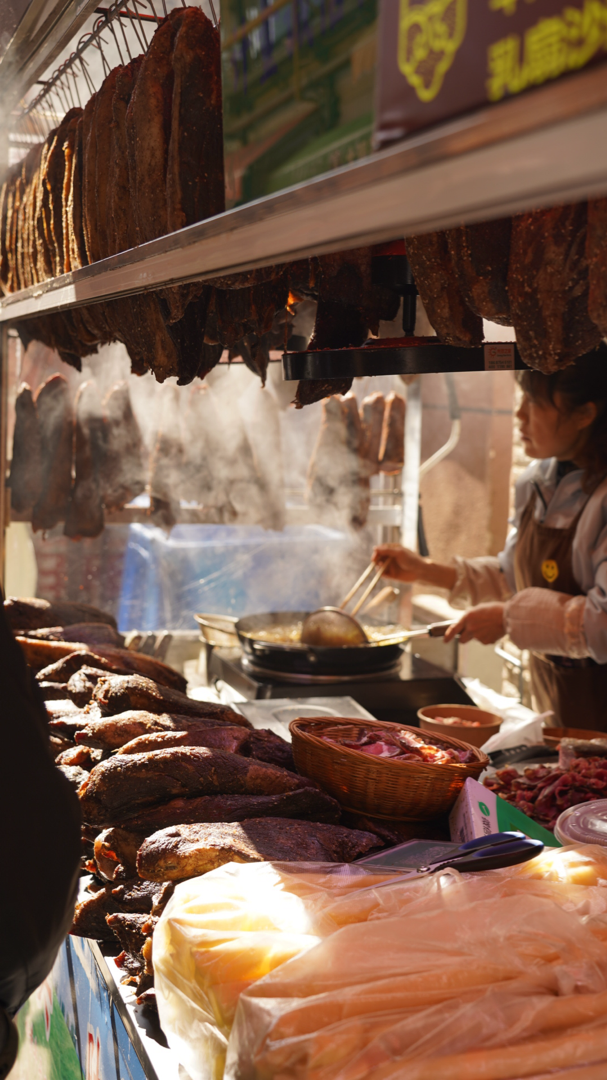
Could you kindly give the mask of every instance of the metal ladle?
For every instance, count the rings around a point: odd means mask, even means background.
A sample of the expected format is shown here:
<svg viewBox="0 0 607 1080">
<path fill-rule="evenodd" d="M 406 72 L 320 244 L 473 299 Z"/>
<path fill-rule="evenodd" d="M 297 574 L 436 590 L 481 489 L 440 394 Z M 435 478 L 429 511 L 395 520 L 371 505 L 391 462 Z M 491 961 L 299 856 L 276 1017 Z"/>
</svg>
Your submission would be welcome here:
<svg viewBox="0 0 607 1080">
<path fill-rule="evenodd" d="M 361 646 L 370 643 L 362 626 L 355 616 L 373 590 L 387 568 L 388 560 L 377 566 L 377 572 L 356 603 L 351 613 L 347 613 L 344 608 L 376 567 L 375 562 L 370 564 L 346 596 L 339 607 L 323 607 L 309 614 L 304 621 L 300 640 L 305 645 L 335 648 Z"/>
</svg>

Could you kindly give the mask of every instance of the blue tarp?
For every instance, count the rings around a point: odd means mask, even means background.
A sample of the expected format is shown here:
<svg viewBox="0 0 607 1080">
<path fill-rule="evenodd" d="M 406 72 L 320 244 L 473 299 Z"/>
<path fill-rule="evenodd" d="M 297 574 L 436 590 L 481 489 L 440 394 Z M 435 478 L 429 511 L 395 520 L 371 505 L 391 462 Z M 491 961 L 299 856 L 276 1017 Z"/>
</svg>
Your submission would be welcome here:
<svg viewBox="0 0 607 1080">
<path fill-rule="evenodd" d="M 352 563 L 355 541 L 345 533 L 317 525 L 293 526 L 276 533 L 257 526 L 178 525 L 169 534 L 151 525 L 134 524 L 129 530 L 118 619 L 120 630 L 195 629 L 192 612 L 218 612 L 240 616 L 251 613 L 276 610 L 312 610 L 322 604 L 339 602 L 344 572 L 348 583 L 355 576 Z"/>
</svg>

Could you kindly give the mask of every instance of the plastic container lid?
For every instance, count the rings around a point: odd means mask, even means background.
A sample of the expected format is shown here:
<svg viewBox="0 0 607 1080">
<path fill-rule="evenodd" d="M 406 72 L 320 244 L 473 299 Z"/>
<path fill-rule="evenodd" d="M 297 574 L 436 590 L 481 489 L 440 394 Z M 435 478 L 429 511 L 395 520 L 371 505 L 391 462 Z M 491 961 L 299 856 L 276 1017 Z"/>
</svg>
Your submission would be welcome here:
<svg viewBox="0 0 607 1080">
<path fill-rule="evenodd" d="M 576 843 L 583 844 L 596 844 L 607 846 L 607 798 L 584 803 L 568 808 L 558 817 L 554 830 L 554 834 L 557 840 L 563 845 Z"/>
</svg>

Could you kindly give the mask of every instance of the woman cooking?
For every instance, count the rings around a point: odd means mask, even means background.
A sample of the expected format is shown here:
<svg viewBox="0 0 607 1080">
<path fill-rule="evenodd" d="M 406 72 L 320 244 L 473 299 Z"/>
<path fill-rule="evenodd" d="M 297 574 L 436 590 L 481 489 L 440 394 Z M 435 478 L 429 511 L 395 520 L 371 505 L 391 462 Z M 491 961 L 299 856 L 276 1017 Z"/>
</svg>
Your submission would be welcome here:
<svg viewBox="0 0 607 1080">
<path fill-rule="evenodd" d="M 533 693 L 540 711 L 553 710 L 560 725 L 607 731 L 607 367 L 595 358 L 586 357 L 551 376 L 526 370 L 519 379 L 524 395 L 517 414 L 525 451 L 533 460 L 516 485 L 514 522 L 503 552 L 499 556 L 466 559 L 456 556 L 451 565 L 441 564 L 395 544 L 381 545 L 373 551 L 376 563 L 389 558 L 386 576 L 406 582 L 417 581 L 447 589 L 452 606 L 474 605 L 446 632 L 445 642 L 458 635 L 462 643 L 475 639 L 489 645 L 507 634 L 518 648 L 529 650 Z"/>
</svg>

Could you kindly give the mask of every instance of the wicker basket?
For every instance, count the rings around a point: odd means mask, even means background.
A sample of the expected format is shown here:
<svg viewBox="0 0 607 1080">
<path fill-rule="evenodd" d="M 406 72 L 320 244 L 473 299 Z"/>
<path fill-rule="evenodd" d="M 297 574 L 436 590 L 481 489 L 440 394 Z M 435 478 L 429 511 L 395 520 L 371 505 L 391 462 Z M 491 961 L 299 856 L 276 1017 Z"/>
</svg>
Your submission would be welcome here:
<svg viewBox="0 0 607 1080">
<path fill-rule="evenodd" d="M 383 730 L 398 730 L 420 734 L 419 729 L 396 724 L 365 720 L 339 720 L 328 717 L 311 719 L 303 718 L 291 721 L 292 748 L 296 767 L 300 773 L 314 780 L 347 810 L 393 820 L 428 820 L 449 812 L 469 775 L 477 779 L 490 760 L 479 749 L 449 736 L 440 734 L 440 742 L 451 748 L 472 750 L 476 760 L 468 764 L 436 764 L 416 763 L 373 757 L 351 749 L 330 744 L 319 736 L 329 734 L 330 729 L 351 733 L 355 739 L 361 730 L 376 727 Z"/>
</svg>

